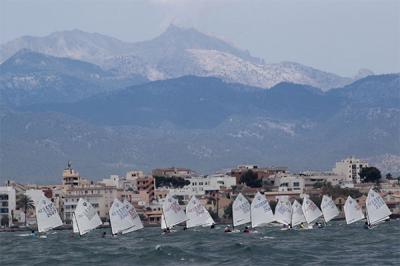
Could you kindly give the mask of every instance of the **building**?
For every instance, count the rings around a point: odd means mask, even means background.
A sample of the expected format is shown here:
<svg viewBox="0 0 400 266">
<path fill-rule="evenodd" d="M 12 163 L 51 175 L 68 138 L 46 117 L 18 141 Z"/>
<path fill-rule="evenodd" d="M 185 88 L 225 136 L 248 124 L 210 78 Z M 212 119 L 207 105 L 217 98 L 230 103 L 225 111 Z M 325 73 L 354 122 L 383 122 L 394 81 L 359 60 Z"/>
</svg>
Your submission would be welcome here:
<svg viewBox="0 0 400 266">
<path fill-rule="evenodd" d="M 346 178 L 340 175 L 338 175 L 332 172 L 323 172 L 311 171 L 308 171 L 300 173 L 300 176 L 303 177 L 304 181 L 304 186 L 307 187 L 313 187 L 315 184 L 320 183 L 329 183 L 333 186 L 339 185 L 343 183 L 344 182 Z"/>
<path fill-rule="evenodd" d="M 294 192 L 302 194 L 305 186 L 304 178 L 302 176 L 294 175 L 277 175 L 275 178 L 275 182 L 274 182 L 276 189 L 277 187 L 278 192 Z"/>
<path fill-rule="evenodd" d="M 169 168 L 159 168 L 152 170 L 152 175 L 154 176 L 173 177 L 183 177 L 181 178 L 189 177 L 195 175 L 196 175 L 196 173 L 190 169 L 184 168 L 175 167 L 171 167 Z"/>
<path fill-rule="evenodd" d="M 78 172 L 75 171 L 72 167 L 72 166 L 71 162 L 68 162 L 67 168 L 64 169 L 63 174 L 63 185 L 70 186 L 79 186 L 81 183 L 81 178 Z"/>
<path fill-rule="evenodd" d="M 236 181 L 239 185 L 240 181 L 240 177 L 248 171 L 250 171 L 250 170 L 256 174 L 258 179 L 265 179 L 280 173 L 287 173 L 287 167 L 260 167 L 256 165 L 240 165 L 230 171 L 230 175 L 236 177 Z"/>
<path fill-rule="evenodd" d="M 14 188 L 9 186 L 4 186 L 0 187 L 0 225 L 3 226 L 8 226 L 12 225 L 14 216 L 14 213 L 16 209 L 16 192 Z"/>
<path fill-rule="evenodd" d="M 364 160 L 358 159 L 354 157 L 350 157 L 338 162 L 336 162 L 336 164 L 332 171 L 337 175 L 345 177 L 347 181 L 351 181 L 354 183 L 359 183 L 361 182 L 360 173 L 363 168 L 368 167 L 368 162 Z"/>
</svg>

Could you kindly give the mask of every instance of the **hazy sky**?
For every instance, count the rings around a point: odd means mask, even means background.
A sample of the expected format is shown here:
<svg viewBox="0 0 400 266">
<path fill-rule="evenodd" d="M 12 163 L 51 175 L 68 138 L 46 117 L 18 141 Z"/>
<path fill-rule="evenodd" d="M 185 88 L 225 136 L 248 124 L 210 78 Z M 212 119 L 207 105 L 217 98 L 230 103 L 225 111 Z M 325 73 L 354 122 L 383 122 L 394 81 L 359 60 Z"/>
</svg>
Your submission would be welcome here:
<svg viewBox="0 0 400 266">
<path fill-rule="evenodd" d="M 275 1 L 203 0 L 192 1 L 176 0 L 154 0 L 142 1 L 114 0 L 110 1 L 100 0 L 0 0 L 0 38 L 1 44 L 22 35 L 46 35 L 52 32 L 77 28 L 85 31 L 102 33 L 127 41 L 136 41 L 149 39 L 158 35 L 172 22 L 180 26 L 196 28 L 201 31 L 221 37 L 244 49 L 248 49 L 254 55 L 264 58 L 267 62 L 294 61 L 325 70 L 348 76 L 354 75 L 360 68 L 368 68 L 377 73 L 400 72 L 400 1 L 392 0 L 361 1 L 353 0 L 321 0 L 289 1 L 279 0 Z"/>
</svg>

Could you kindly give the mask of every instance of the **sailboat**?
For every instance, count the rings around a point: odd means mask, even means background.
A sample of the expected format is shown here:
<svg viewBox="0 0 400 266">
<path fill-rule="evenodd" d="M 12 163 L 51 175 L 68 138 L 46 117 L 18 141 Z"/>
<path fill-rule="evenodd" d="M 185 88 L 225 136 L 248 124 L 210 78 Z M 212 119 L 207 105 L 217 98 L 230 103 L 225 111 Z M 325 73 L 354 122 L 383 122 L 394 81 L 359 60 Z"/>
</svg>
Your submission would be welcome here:
<svg viewBox="0 0 400 266">
<path fill-rule="evenodd" d="M 98 214 L 92 205 L 87 201 L 81 198 L 80 198 L 74 213 L 75 218 L 77 227 L 80 235 L 83 235 L 87 233 L 96 228 L 102 224 L 101 220 Z"/>
<path fill-rule="evenodd" d="M 233 227 L 245 224 L 251 222 L 251 211 L 250 204 L 246 198 L 245 198 L 240 192 L 234 201 L 232 207 Z"/>
<path fill-rule="evenodd" d="M 195 196 L 192 196 L 187 206 L 186 207 L 186 215 L 188 220 L 186 222 L 186 227 L 188 228 L 192 228 L 198 226 L 210 226 L 214 224 L 216 224 L 207 210 Z"/>
<path fill-rule="evenodd" d="M 275 213 L 274 215 L 275 219 L 277 222 L 287 226 L 288 225 L 291 223 L 292 209 L 291 203 L 287 197 L 281 197 L 278 201 L 278 202 L 275 208 Z"/>
<path fill-rule="evenodd" d="M 171 196 L 173 195 L 168 194 L 164 202 L 162 207 L 163 211 L 163 216 L 166 228 L 170 229 L 174 226 L 187 220 L 187 218 L 184 211 L 176 199 Z"/>
<path fill-rule="evenodd" d="M 348 196 L 344 206 L 344 211 L 347 225 L 358 221 L 364 219 L 364 215 L 361 208 L 355 200 L 350 196 Z"/>
<path fill-rule="evenodd" d="M 303 223 L 306 223 L 306 219 L 303 213 L 302 206 L 297 200 L 295 200 L 292 205 L 292 211 L 291 222 L 291 226 L 294 227 L 299 225 Z"/>
<path fill-rule="evenodd" d="M 36 201 L 35 202 L 35 209 L 37 222 L 38 230 L 39 233 L 43 233 L 60 226 L 63 225 L 63 224 L 57 210 L 54 205 L 54 203 L 50 201 L 47 197 L 43 196 L 42 196 Z"/>
<path fill-rule="evenodd" d="M 391 212 L 382 197 L 376 192 L 371 188 L 369 191 L 366 202 L 366 212 L 367 220 L 369 227 L 374 226 L 388 219 L 391 214 Z"/>
<path fill-rule="evenodd" d="M 272 222 L 275 220 L 274 217 L 273 213 L 268 201 L 265 196 L 258 192 L 257 192 L 251 204 L 251 224 L 253 228 L 267 225 L 267 224 Z"/>
<path fill-rule="evenodd" d="M 111 224 L 112 234 L 115 235 L 119 233 L 122 233 L 130 228 L 134 226 L 133 220 L 126 207 L 122 202 L 117 199 L 114 199 L 114 200 L 111 207 L 109 211 L 110 222 Z"/>
<path fill-rule="evenodd" d="M 327 223 L 339 215 L 339 211 L 337 207 L 331 197 L 327 196 L 328 195 L 323 195 L 321 203 L 321 208 L 325 222 L 326 223 Z"/>
<path fill-rule="evenodd" d="M 139 216 L 134 207 L 134 206 L 125 199 L 123 203 L 124 206 L 127 210 L 133 222 L 133 226 L 127 229 L 122 231 L 122 234 L 124 234 L 142 229 L 143 228 L 144 228 L 142 221 L 141 221 Z"/>
<path fill-rule="evenodd" d="M 313 201 L 308 197 L 304 197 L 302 207 L 303 212 L 306 220 L 309 225 L 310 225 L 320 217 L 323 215 L 321 211 Z"/>
</svg>

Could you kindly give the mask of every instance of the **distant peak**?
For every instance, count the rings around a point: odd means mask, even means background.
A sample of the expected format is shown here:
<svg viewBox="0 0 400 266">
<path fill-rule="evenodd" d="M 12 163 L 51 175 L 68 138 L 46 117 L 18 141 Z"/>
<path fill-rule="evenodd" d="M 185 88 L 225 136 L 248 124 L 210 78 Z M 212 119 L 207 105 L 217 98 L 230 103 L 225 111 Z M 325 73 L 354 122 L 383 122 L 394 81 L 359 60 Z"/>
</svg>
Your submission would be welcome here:
<svg viewBox="0 0 400 266">
<path fill-rule="evenodd" d="M 363 68 L 361 69 L 360 69 L 354 77 L 355 80 L 361 79 L 371 75 L 372 75 L 376 74 L 372 71 L 368 69 L 364 68 Z"/>
</svg>

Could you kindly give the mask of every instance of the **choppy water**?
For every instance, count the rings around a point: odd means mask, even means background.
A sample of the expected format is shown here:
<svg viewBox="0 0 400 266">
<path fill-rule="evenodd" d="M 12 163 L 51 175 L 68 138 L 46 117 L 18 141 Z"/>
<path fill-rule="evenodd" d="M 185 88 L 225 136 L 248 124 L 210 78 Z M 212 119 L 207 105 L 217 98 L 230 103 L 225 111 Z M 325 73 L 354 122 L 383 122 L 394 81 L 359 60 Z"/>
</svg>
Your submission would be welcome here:
<svg viewBox="0 0 400 266">
<path fill-rule="evenodd" d="M 162 236 L 159 228 L 146 228 L 141 231 L 118 237 L 111 237 L 107 229 L 108 237 L 101 239 L 101 233 L 105 230 L 96 230 L 81 238 L 77 237 L 71 237 L 71 233 L 67 231 L 58 231 L 54 234 L 50 234 L 47 239 L 42 239 L 25 236 L 21 232 L 11 233 L 0 233 L 0 265 L 135 265 L 340 265 L 400 265 L 400 220 L 382 224 L 372 230 L 365 230 L 362 223 L 347 225 L 342 222 L 335 222 L 322 229 L 298 231 L 282 231 L 276 227 L 269 227 L 259 230 L 259 234 L 250 234 L 238 233 L 227 234 L 222 232 L 224 226 L 217 226 L 214 230 L 207 229 L 180 231 Z"/>
</svg>

